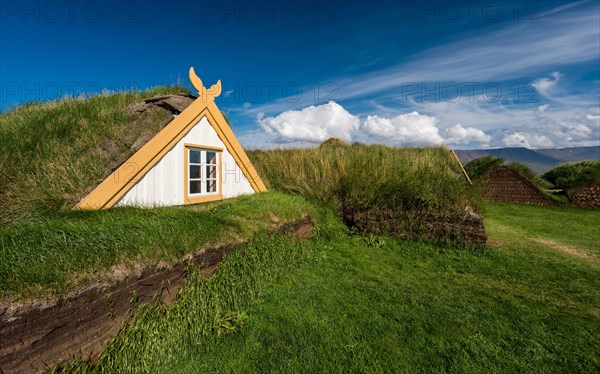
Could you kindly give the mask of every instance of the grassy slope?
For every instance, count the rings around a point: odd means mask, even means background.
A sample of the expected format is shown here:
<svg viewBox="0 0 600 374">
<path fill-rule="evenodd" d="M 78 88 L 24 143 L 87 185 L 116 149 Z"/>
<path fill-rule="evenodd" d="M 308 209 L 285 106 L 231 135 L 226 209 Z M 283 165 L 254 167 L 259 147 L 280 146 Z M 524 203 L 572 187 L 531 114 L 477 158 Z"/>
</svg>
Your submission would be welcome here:
<svg viewBox="0 0 600 374">
<path fill-rule="evenodd" d="M 583 251 L 594 252 L 600 239 L 597 211 L 497 204 L 488 204 L 487 209 L 487 227 L 492 240 L 503 244 L 486 250 L 472 251 L 379 238 L 381 247 L 368 238 L 347 235 L 335 237 L 335 242 L 322 241 L 319 259 L 288 274 L 276 285 L 271 286 L 259 300 L 246 310 L 250 318 L 240 333 L 222 338 L 213 337 L 199 348 L 182 350 L 176 361 L 162 368 L 162 372 L 240 372 L 273 371 L 283 372 L 428 371 L 479 372 L 487 371 L 592 372 L 600 370 L 600 266 L 542 245 L 531 238 L 539 236 L 572 245 Z"/>
<path fill-rule="evenodd" d="M 265 193 L 199 206 L 183 208 L 179 207 L 148 209 L 120 208 L 104 211 L 75 211 L 58 213 L 24 224 L 0 229 L 0 298 L 47 297 L 62 295 L 99 277 L 113 265 L 155 264 L 161 261 L 173 261 L 187 254 L 199 251 L 203 246 L 251 238 L 258 232 L 311 212 L 311 207 L 303 198 L 279 193 Z"/>
<path fill-rule="evenodd" d="M 70 208 L 92 188 L 109 175 L 112 169 L 127 159 L 133 152 L 130 148 L 137 139 L 145 134 L 158 132 L 168 118 L 166 112 L 150 112 L 141 116 L 123 113 L 125 108 L 146 98 L 158 95 L 186 93 L 187 89 L 180 87 L 158 87 L 144 91 L 95 96 L 87 99 L 68 99 L 41 104 L 27 105 L 0 115 L 0 226 L 23 222 L 32 217 L 38 217 L 45 212 L 65 208 Z"/>
<path fill-rule="evenodd" d="M 99 368 L 110 372 L 136 368 L 149 370 L 166 363 L 165 371 L 240 371 L 253 370 L 318 371 L 450 369 L 458 371 L 527 369 L 589 371 L 599 368 L 600 336 L 600 271 L 595 262 L 599 237 L 596 212 L 490 204 L 487 229 L 500 248 L 470 250 L 350 234 L 334 213 L 297 196 L 270 193 L 193 208 L 120 209 L 98 212 L 61 211 L 106 172 L 106 165 L 113 161 L 100 149 L 88 150 L 108 139 L 136 138 L 125 125 L 130 121 L 121 109 L 143 97 L 172 92 L 168 89 L 95 98 L 88 101 L 73 100 L 24 108 L 0 116 L 0 220 L 11 225 L 0 229 L 0 297 L 61 295 L 115 265 L 174 260 L 209 243 L 252 237 L 273 225 L 273 214 L 280 223 L 309 212 L 317 215 L 319 236 L 299 245 L 288 238 L 264 236 L 228 256 L 213 279 L 192 278 L 178 302 L 170 306 L 150 305 L 141 308 L 132 326 L 103 353 Z M 393 209 L 421 214 L 424 210 L 453 212 L 478 202 L 447 154 L 441 149 L 395 150 L 384 147 L 354 145 L 350 147 L 254 153 L 260 173 L 280 190 L 299 193 L 334 203 L 340 198 L 352 206 L 376 207 L 379 203 L 393 201 Z M 251 316 L 239 334 L 216 339 L 212 329 L 230 311 Z M 533 235 L 582 250 L 588 257 L 578 257 L 531 239 Z M 115 144 L 126 151 L 130 143 Z"/>
<path fill-rule="evenodd" d="M 559 244 L 571 246 L 591 256 L 597 256 L 600 261 L 600 211 L 566 206 L 562 207 L 550 207 L 542 208 L 535 206 L 527 206 L 514 204 L 488 203 L 486 207 L 486 229 L 492 238 L 520 249 L 527 249 L 536 238 L 549 239 Z M 571 260 L 568 255 L 565 260 Z"/>
</svg>

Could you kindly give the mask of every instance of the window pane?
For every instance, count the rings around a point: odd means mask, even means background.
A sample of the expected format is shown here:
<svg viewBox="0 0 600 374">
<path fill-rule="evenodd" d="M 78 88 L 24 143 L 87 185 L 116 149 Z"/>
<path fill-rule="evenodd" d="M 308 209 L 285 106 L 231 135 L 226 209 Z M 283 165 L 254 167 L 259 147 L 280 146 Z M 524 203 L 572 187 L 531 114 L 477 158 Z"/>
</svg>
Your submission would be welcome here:
<svg viewBox="0 0 600 374">
<path fill-rule="evenodd" d="M 190 187 L 189 192 L 190 194 L 194 194 L 201 193 L 201 181 L 190 181 Z"/>
<path fill-rule="evenodd" d="M 206 163 L 208 164 L 212 164 L 216 165 L 216 154 L 215 152 L 211 152 L 207 151 L 206 154 Z"/>
<path fill-rule="evenodd" d="M 193 179 L 197 179 L 201 178 L 201 166 L 199 165 L 190 165 L 189 168 L 189 178 Z"/>
<path fill-rule="evenodd" d="M 201 151 L 197 150 L 190 149 L 189 154 L 189 162 L 192 163 L 200 163 L 201 158 L 200 153 L 201 155 Z"/>
<path fill-rule="evenodd" d="M 216 170 L 216 166 L 207 165 L 206 168 L 206 172 L 207 178 L 216 178 L 217 176 Z"/>
<path fill-rule="evenodd" d="M 211 181 L 207 181 L 206 184 L 207 188 L 207 192 L 216 192 L 216 181 L 212 180 Z"/>
</svg>

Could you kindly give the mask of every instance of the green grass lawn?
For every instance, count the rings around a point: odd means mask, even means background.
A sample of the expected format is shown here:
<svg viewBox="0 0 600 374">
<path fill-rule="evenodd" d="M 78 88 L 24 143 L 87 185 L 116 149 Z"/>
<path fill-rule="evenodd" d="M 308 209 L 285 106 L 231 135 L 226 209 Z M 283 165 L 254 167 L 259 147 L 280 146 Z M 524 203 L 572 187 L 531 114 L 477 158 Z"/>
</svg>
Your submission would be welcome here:
<svg viewBox="0 0 600 374">
<path fill-rule="evenodd" d="M 492 371 L 600 372 L 600 211 L 560 207 L 533 207 L 502 204 L 483 204 L 476 188 L 466 183 L 460 168 L 446 148 L 399 148 L 357 144 L 303 149 L 248 152 L 253 162 L 272 192 L 196 206 L 147 209 L 119 208 L 102 211 L 71 211 L 74 205 L 132 153 L 138 141 L 162 128 L 173 115 L 160 109 L 136 115 L 126 109 L 150 96 L 188 92 L 182 87 L 159 87 L 144 91 L 28 105 L 0 114 L 0 302 L 7 303 L 32 299 L 56 299 L 94 283 L 114 281 L 114 270 L 172 263 L 207 246 L 250 240 L 229 252 L 213 277 L 205 278 L 191 270 L 188 282 L 170 306 L 155 302 L 137 307 L 129 325 L 107 346 L 96 365 L 73 361 L 56 371 L 145 372 L 350 372 L 429 371 L 477 372 Z M 470 213 L 486 211 L 486 229 L 491 239 L 488 247 L 460 247 L 455 244 L 434 244 L 359 233 L 358 231 L 419 238 L 431 233 L 431 222 L 459 221 Z M 277 226 L 310 213 L 315 219 L 314 238 L 297 243 L 289 236 L 268 234 Z M 460 237 L 458 228 L 453 227 L 438 240 Z M 360 230 L 349 230 L 340 220 L 341 215 Z"/>
<path fill-rule="evenodd" d="M 118 266 L 132 267 L 136 265 L 151 266 L 160 262 L 173 263 L 187 254 L 200 252 L 203 247 L 252 239 L 257 233 L 302 217 L 312 212 L 312 206 L 301 197 L 272 192 L 232 199 L 221 202 L 188 207 L 170 207 L 150 209 L 122 208 L 99 211 L 58 211 L 46 214 L 23 224 L 0 228 L 0 302 L 8 299 L 47 298 L 62 296 L 79 288 L 86 287 L 90 282 L 105 281 L 110 282 L 111 267 Z"/>
<path fill-rule="evenodd" d="M 487 204 L 486 226 L 493 245 L 486 249 L 463 249 L 341 233 L 342 228 L 334 225 L 321 229 L 321 235 L 312 241 L 314 248 L 312 260 L 264 285 L 262 293 L 242 311 L 249 317 L 237 333 L 217 337 L 213 334 L 197 346 L 182 346 L 177 355 L 161 367 L 161 372 L 382 372 L 397 371 L 506 372 L 523 371 L 546 372 L 598 372 L 600 368 L 600 267 L 594 260 L 600 241 L 599 211 L 567 208 L 530 207 L 506 204 Z M 571 247 L 589 255 L 583 258 L 554 248 L 555 243 Z M 537 236 L 552 242 L 550 246 L 536 241 Z"/>
<path fill-rule="evenodd" d="M 511 248 L 523 249 L 530 248 L 537 248 L 535 239 L 539 238 L 557 243 L 553 246 L 549 245 L 543 246 L 545 250 L 560 247 L 560 245 L 572 247 L 600 261 L 600 211 L 573 207 L 544 207 L 497 203 L 487 203 L 486 228 L 491 238 L 507 244 Z M 563 257 L 573 257 L 563 252 Z"/>
</svg>

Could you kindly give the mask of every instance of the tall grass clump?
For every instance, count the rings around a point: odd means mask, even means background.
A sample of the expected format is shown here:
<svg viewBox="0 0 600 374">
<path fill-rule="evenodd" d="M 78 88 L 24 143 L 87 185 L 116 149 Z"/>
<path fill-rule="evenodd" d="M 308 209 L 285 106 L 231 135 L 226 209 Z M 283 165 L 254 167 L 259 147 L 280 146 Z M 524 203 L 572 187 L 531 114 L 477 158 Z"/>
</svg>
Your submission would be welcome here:
<svg viewBox="0 0 600 374">
<path fill-rule="evenodd" d="M 237 332 L 246 318 L 255 318 L 245 312 L 262 293 L 287 273 L 303 264 L 315 261 L 322 256 L 323 245 L 317 240 L 295 241 L 292 236 L 279 235 L 267 235 L 263 231 L 252 242 L 234 248 L 219 265 L 219 271 L 211 278 L 204 277 L 198 270 L 191 269 L 186 284 L 173 304 L 164 305 L 158 297 L 156 302 L 139 306 L 132 321 L 108 344 L 95 365 L 85 361 L 72 361 L 61 367 L 54 368 L 52 372 L 104 372 L 108 373 L 125 372 L 154 372 L 157 366 L 179 359 L 182 353 L 194 350 L 206 340 L 221 334 L 219 327 L 226 321 L 230 332 Z M 324 224 L 321 235 L 345 236 L 344 230 L 331 214 L 323 210 Z"/>
<path fill-rule="evenodd" d="M 465 170 L 470 177 L 474 181 L 478 180 L 493 168 L 504 164 L 504 159 L 493 156 L 485 156 L 483 157 L 475 158 L 464 165 Z"/>
<path fill-rule="evenodd" d="M 45 212 L 71 207 L 133 153 L 131 147 L 136 140 L 145 134 L 158 132 L 167 119 L 165 111 L 149 111 L 141 118 L 127 113 L 123 110 L 132 104 L 157 95 L 190 93 L 185 87 L 156 87 L 146 91 L 126 92 L 107 95 L 100 95 L 85 99 L 71 98 L 50 102 L 25 105 L 0 114 L 0 227 L 38 216 Z"/>
<path fill-rule="evenodd" d="M 458 227 L 470 211 L 474 217 L 481 208 L 477 192 L 468 185 L 459 167 L 446 148 L 395 148 L 378 145 L 353 144 L 318 148 L 263 151 L 251 151 L 249 156 L 270 188 L 290 193 L 297 193 L 312 197 L 337 208 L 345 221 L 350 225 L 369 232 L 384 233 L 402 237 L 415 237 L 433 239 L 446 239 L 457 236 L 462 229 Z"/>
</svg>

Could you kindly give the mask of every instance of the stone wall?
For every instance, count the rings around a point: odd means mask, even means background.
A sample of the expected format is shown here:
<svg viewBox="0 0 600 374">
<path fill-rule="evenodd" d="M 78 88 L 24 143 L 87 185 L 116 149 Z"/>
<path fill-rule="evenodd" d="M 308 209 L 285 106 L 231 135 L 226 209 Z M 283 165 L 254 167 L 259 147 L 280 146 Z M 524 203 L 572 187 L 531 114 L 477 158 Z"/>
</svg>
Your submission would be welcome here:
<svg viewBox="0 0 600 374">
<path fill-rule="evenodd" d="M 450 216 L 444 216 L 432 214 L 427 214 L 420 217 L 409 217 L 402 211 L 389 211 L 374 210 L 360 211 L 345 209 L 343 213 L 343 219 L 348 226 L 353 227 L 364 233 L 371 233 L 381 235 L 386 235 L 405 240 L 423 240 L 431 242 L 439 242 L 480 246 L 485 244 L 487 240 L 482 217 L 473 211 L 457 212 Z"/>
<path fill-rule="evenodd" d="M 550 205 L 549 200 L 545 198 L 538 187 L 515 171 L 506 166 L 498 166 L 486 174 L 483 186 L 483 194 L 486 199 L 495 201 L 522 204 L 535 205 Z"/>
<path fill-rule="evenodd" d="M 582 207 L 600 207 L 600 183 L 597 182 L 591 185 L 583 187 L 572 193 L 569 197 L 569 201 L 574 205 Z"/>
</svg>

